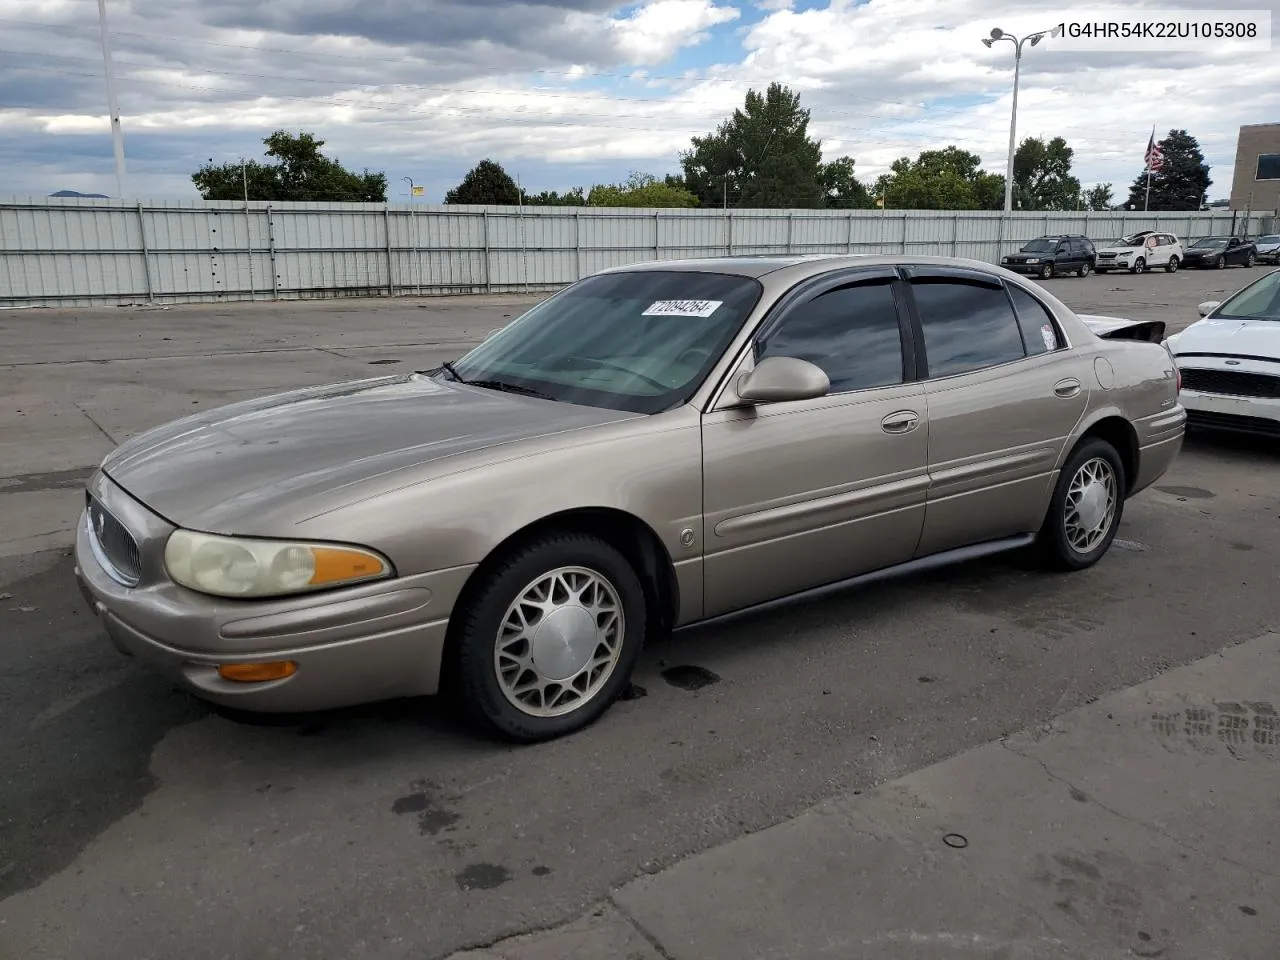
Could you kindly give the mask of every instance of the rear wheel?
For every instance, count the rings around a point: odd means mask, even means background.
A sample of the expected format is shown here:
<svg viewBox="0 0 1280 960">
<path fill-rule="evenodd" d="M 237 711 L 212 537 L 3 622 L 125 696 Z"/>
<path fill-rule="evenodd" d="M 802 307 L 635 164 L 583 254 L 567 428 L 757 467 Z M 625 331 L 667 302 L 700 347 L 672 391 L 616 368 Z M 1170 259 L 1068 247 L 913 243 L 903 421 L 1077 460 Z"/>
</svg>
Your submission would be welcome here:
<svg viewBox="0 0 1280 960">
<path fill-rule="evenodd" d="M 1053 568 L 1070 571 L 1083 569 L 1093 565 L 1106 553 L 1114 538 L 1123 513 L 1126 478 L 1122 460 L 1113 446 L 1101 438 L 1093 437 L 1080 442 L 1061 470 L 1047 514 L 1037 539 L 1037 545 L 1044 560 Z"/>
<path fill-rule="evenodd" d="M 1078 276 L 1082 278 L 1086 277 L 1091 271 L 1091 266 L 1088 261 L 1084 261 L 1081 265 L 1078 271 Z"/>
<path fill-rule="evenodd" d="M 646 629 L 647 614 L 644 590 L 633 568 L 615 548 L 599 538 L 581 533 L 551 534 L 520 547 L 504 559 L 463 603 L 454 638 L 453 690 L 470 719 L 489 732 L 517 742 L 536 742 L 562 736 L 591 724 L 605 712 L 625 688 L 639 656 Z"/>
<path fill-rule="evenodd" d="M 1177 271 L 1180 263 L 1178 256 L 1171 256 L 1165 268 L 1167 272 L 1172 273 Z"/>
</svg>

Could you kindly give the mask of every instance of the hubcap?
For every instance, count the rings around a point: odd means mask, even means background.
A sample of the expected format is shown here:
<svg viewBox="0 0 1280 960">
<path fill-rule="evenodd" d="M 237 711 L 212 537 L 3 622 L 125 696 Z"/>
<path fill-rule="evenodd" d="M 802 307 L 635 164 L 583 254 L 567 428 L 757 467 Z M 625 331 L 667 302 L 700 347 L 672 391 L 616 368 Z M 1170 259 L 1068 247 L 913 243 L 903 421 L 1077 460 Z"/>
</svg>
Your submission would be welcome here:
<svg viewBox="0 0 1280 960">
<path fill-rule="evenodd" d="M 614 587 L 601 574 L 583 567 L 562 567 L 540 576 L 525 587 L 505 613 L 496 641 L 494 663 L 502 693 L 513 706 L 532 717 L 559 717 L 585 705 L 599 693 L 618 663 L 625 627 L 621 602 Z"/>
<path fill-rule="evenodd" d="M 1068 543 L 1075 552 L 1087 555 L 1104 540 L 1114 520 L 1117 500 L 1115 475 L 1110 464 L 1102 458 L 1093 458 L 1080 467 L 1071 480 L 1065 503 L 1065 532 Z"/>
</svg>

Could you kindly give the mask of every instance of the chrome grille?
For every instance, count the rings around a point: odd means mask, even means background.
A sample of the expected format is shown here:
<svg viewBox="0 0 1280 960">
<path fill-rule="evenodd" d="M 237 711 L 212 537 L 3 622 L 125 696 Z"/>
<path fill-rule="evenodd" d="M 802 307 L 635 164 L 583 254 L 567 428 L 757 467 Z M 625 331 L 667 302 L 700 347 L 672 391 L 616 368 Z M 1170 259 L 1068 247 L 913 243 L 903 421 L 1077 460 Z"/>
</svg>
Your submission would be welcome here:
<svg viewBox="0 0 1280 960">
<path fill-rule="evenodd" d="M 88 535 L 96 557 L 108 573 L 122 584 L 131 587 L 137 585 L 141 578 L 141 558 L 138 543 L 125 526 L 91 496 L 87 497 L 87 515 Z"/>
<path fill-rule="evenodd" d="M 1231 396 L 1275 399 L 1280 398 L 1280 377 L 1257 373 L 1192 368 L 1181 370 L 1183 388 L 1206 393 Z"/>
</svg>

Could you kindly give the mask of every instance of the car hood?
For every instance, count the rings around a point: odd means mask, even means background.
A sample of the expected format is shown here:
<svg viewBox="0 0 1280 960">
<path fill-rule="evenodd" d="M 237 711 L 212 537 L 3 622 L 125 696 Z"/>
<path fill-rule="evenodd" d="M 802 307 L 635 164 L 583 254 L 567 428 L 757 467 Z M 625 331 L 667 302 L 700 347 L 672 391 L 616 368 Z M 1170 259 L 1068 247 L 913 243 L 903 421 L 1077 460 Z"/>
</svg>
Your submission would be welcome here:
<svg viewBox="0 0 1280 960">
<path fill-rule="evenodd" d="M 131 495 L 174 524 L 213 533 L 251 532 L 264 524 L 290 518 L 295 522 L 315 513 L 318 506 L 329 509 L 360 498 L 360 483 L 399 472 L 410 482 L 427 477 L 439 461 L 508 443 L 633 418 L 636 414 L 547 401 L 436 380 L 416 374 L 300 390 L 239 403 L 173 422 L 138 435 L 118 448 L 102 463 L 102 471 Z"/>
<path fill-rule="evenodd" d="M 1211 317 L 1197 321 L 1170 339 L 1170 345 L 1176 356 L 1199 353 L 1214 353 L 1263 358 L 1280 361 L 1280 321 L 1228 319 Z"/>
<path fill-rule="evenodd" d="M 1185 256 L 1216 256 L 1217 254 L 1226 252 L 1226 248 L 1187 247 L 1184 251 Z"/>
</svg>

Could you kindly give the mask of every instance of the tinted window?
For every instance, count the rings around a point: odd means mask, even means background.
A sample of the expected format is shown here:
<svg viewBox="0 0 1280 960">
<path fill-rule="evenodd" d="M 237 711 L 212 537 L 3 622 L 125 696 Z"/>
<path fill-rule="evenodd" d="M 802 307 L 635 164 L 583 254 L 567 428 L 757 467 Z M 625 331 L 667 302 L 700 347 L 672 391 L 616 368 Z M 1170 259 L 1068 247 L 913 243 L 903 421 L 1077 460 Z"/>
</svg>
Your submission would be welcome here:
<svg viewBox="0 0 1280 960">
<path fill-rule="evenodd" d="M 1055 249 L 1057 241 L 1051 238 L 1040 238 L 1029 242 L 1022 247 L 1020 252 L 1033 253 L 1044 253 L 1051 252 Z"/>
<path fill-rule="evenodd" d="M 1040 302 L 1020 288 L 1010 286 L 1009 291 L 1014 303 L 1018 322 L 1028 355 L 1036 355 L 1056 349 L 1061 345 L 1055 324 L 1047 310 Z"/>
<path fill-rule="evenodd" d="M 758 301 L 763 289 L 757 281 L 743 276 L 687 271 L 642 270 L 600 274 L 582 280 L 540 303 L 454 363 L 456 374 L 466 381 L 482 381 L 489 389 L 525 389 L 558 401 L 644 413 L 657 413 L 689 399 Z"/>
<path fill-rule="evenodd" d="M 807 360 L 821 367 L 830 379 L 833 393 L 901 383 L 903 378 L 903 363 L 899 322 L 890 282 L 886 280 L 841 288 L 822 295 L 797 307 L 785 317 L 780 326 L 765 336 L 756 346 L 757 361 L 772 356 L 786 356 Z"/>
<path fill-rule="evenodd" d="M 911 282 L 923 328 L 929 375 L 933 377 L 951 376 L 1008 362 L 1024 357 L 1025 353 L 1017 321 L 1008 297 L 1002 288 L 986 286 L 954 279 L 922 279 Z"/>
</svg>

